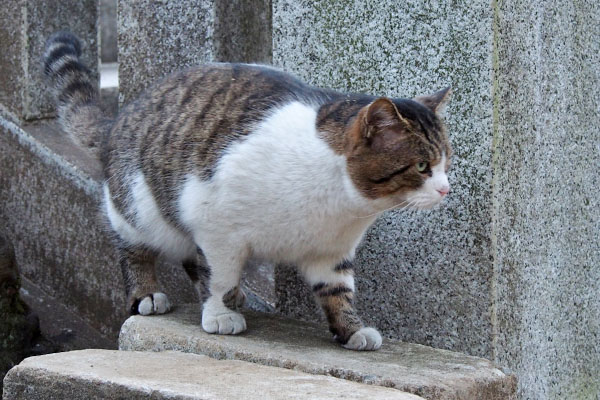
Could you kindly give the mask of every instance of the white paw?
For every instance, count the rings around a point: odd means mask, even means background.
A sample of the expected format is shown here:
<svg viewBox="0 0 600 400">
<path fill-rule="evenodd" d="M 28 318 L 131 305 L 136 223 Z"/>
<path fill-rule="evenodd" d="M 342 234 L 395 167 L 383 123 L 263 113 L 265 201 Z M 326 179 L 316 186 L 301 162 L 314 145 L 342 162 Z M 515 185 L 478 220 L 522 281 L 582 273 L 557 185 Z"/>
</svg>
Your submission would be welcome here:
<svg viewBox="0 0 600 400">
<path fill-rule="evenodd" d="M 170 304 L 167 297 L 164 293 L 157 292 L 146 296 L 142 299 L 138 305 L 138 312 L 140 315 L 163 314 L 170 310 Z"/>
<path fill-rule="evenodd" d="M 202 327 L 207 333 L 230 334 L 237 334 L 246 330 L 246 322 L 244 317 L 242 314 L 232 311 L 214 315 L 209 314 L 208 312 L 204 311 L 202 317 Z"/>
<path fill-rule="evenodd" d="M 376 329 L 368 327 L 363 327 L 352 335 L 348 341 L 343 347 L 353 350 L 363 350 L 367 351 L 376 350 L 380 348 L 382 343 L 382 339 L 380 334 Z"/>
</svg>

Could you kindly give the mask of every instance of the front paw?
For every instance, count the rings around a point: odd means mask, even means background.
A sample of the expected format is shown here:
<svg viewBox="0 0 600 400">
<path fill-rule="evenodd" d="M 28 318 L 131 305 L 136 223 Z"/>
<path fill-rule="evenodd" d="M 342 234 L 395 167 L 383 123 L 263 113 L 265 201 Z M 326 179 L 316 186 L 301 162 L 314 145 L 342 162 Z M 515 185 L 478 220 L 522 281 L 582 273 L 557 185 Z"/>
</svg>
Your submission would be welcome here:
<svg viewBox="0 0 600 400">
<path fill-rule="evenodd" d="M 144 316 L 154 314 L 163 314 L 168 312 L 171 307 L 168 299 L 165 294 L 160 292 L 156 292 L 145 296 L 134 301 L 131 310 L 131 314 L 139 314 Z"/>
<path fill-rule="evenodd" d="M 237 334 L 246 330 L 246 322 L 244 316 L 241 314 L 234 311 L 213 315 L 205 311 L 202 316 L 202 327 L 207 333 L 230 334 Z"/>
<path fill-rule="evenodd" d="M 382 337 L 376 329 L 368 327 L 363 327 L 352 335 L 346 344 L 342 346 L 348 349 L 362 351 L 369 351 L 376 350 L 380 348 L 382 343 Z"/>
</svg>

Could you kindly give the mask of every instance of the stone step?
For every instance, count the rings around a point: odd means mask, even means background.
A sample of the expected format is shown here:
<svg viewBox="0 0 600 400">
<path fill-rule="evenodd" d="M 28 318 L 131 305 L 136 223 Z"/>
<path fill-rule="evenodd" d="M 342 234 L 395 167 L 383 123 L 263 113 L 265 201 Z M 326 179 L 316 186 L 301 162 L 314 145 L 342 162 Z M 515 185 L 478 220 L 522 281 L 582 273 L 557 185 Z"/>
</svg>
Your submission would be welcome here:
<svg viewBox="0 0 600 400">
<path fill-rule="evenodd" d="M 302 322 L 273 315 L 244 311 L 248 325 L 248 331 L 236 336 L 208 335 L 201 328 L 200 306 L 196 305 L 181 305 L 169 314 L 149 317 L 131 316 L 121 328 L 119 346 L 120 350 L 155 351 L 176 350 L 189 353 L 202 354 L 218 359 L 232 359 L 285 368 L 317 375 L 325 375 L 363 383 L 393 388 L 418 395 L 430 400 L 469 399 L 502 400 L 515 398 L 516 388 L 516 377 L 504 373 L 488 360 L 415 344 L 386 340 L 378 352 L 357 352 L 344 349 L 334 342 L 324 325 Z"/>
<path fill-rule="evenodd" d="M 259 400 L 282 399 L 378 399 L 417 400 L 421 397 L 388 388 L 365 385 L 336 378 L 265 366 L 234 360 L 215 360 L 206 356 L 169 351 L 160 353 L 146 352 L 122 352 L 110 350 L 82 350 L 28 358 L 9 372 L 5 380 L 3 400 L 34 399 L 38 400 L 73 399 L 216 399 L 221 400 L 236 399 Z"/>
</svg>

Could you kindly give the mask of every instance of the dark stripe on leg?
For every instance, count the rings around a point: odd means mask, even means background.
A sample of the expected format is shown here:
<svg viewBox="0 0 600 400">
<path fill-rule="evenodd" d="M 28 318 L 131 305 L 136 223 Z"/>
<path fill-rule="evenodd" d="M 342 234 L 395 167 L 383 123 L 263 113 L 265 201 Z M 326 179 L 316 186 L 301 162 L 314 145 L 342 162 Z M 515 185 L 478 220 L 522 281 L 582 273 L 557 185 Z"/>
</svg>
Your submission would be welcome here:
<svg viewBox="0 0 600 400">
<path fill-rule="evenodd" d="M 324 283 L 318 283 L 313 286 L 313 290 L 317 297 L 324 311 L 328 321 L 330 331 L 334 334 L 337 341 L 343 344 L 347 343 L 350 337 L 357 331 L 363 327 L 361 320 L 356 314 L 352 306 L 353 298 L 353 290 L 343 285 L 331 286 Z"/>
<path fill-rule="evenodd" d="M 312 288 L 313 292 L 316 292 L 320 290 L 326 286 L 327 286 L 327 284 L 323 282 L 322 282 L 315 284 Z"/>
<path fill-rule="evenodd" d="M 192 281 L 198 294 L 199 298 L 202 303 L 206 300 L 209 294 L 208 286 L 209 284 L 211 273 L 205 257 L 201 249 L 197 246 L 197 257 L 190 260 L 185 260 L 181 263 L 184 269 Z"/>
<path fill-rule="evenodd" d="M 196 262 L 194 261 L 185 261 L 181 264 L 191 280 L 195 283 L 199 280 L 199 275 L 198 266 Z"/>
<path fill-rule="evenodd" d="M 338 296 L 347 293 L 353 293 L 353 290 L 345 286 L 337 286 L 335 287 L 330 287 L 324 288 L 325 290 L 322 289 L 316 293 L 320 297 L 334 296 Z"/>
<path fill-rule="evenodd" d="M 353 268 L 353 263 L 349 261 L 345 260 L 339 264 L 335 266 L 334 271 L 338 272 L 352 270 Z"/>
</svg>

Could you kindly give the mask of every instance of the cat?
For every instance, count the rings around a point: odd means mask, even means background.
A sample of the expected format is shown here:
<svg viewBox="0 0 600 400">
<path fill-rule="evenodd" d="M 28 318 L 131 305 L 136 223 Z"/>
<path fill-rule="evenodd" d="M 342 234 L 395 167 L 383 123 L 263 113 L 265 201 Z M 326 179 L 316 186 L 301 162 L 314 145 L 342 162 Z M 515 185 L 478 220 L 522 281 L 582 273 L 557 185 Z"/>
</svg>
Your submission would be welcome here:
<svg viewBox="0 0 600 400">
<path fill-rule="evenodd" d="M 244 317 L 238 310 L 245 297 L 239 287 L 243 267 L 250 258 L 297 265 L 323 309 L 334 338 L 349 350 L 377 350 L 383 340 L 376 329 L 364 326 L 353 307 L 354 283 L 352 260 L 366 230 L 382 212 L 395 208 L 429 209 L 439 203 L 450 191 L 447 175 L 452 152 L 439 110 L 449 97 L 450 88 L 414 99 L 395 99 L 358 94 L 346 94 L 310 86 L 291 75 L 269 66 L 217 63 L 190 68 L 166 77 L 123 108 L 114 122 L 102 114 L 98 105 L 97 83 L 91 80 L 89 71 L 80 61 L 81 43 L 69 32 L 58 32 L 49 38 L 44 57 L 44 70 L 56 91 L 59 120 L 67 133 L 101 159 L 105 176 L 103 208 L 117 239 L 131 314 L 163 314 L 171 309 L 166 295 L 160 291 L 153 268 L 159 255 L 181 262 L 203 299 L 201 327 L 208 333 L 237 334 L 247 329 Z"/>
</svg>

